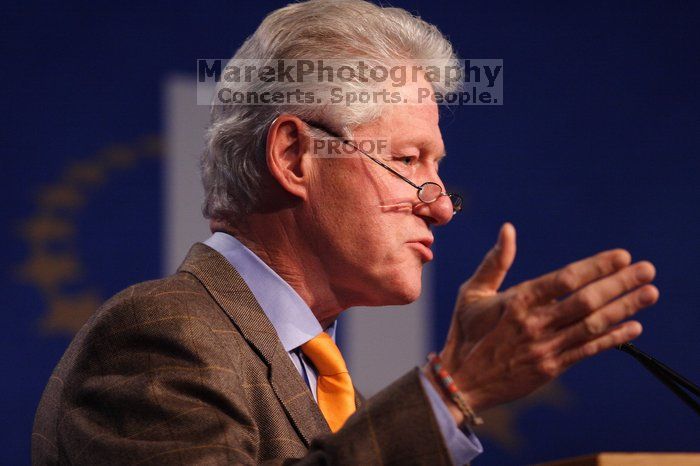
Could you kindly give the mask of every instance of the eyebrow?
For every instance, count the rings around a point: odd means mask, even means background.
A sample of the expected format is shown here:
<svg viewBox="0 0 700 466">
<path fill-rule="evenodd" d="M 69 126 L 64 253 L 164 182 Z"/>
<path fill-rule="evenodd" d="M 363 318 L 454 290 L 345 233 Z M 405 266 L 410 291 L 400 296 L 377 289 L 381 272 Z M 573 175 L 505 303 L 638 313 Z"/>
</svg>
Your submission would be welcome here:
<svg viewBox="0 0 700 466">
<path fill-rule="evenodd" d="M 346 142 L 344 137 L 327 128 L 326 126 L 318 123 L 312 120 L 302 120 L 308 125 L 315 128 L 325 132 L 330 135 L 337 138 L 342 139 Z M 408 138 L 407 140 L 401 141 L 401 145 L 405 144 L 412 145 L 419 149 L 419 151 L 425 151 L 430 144 L 426 143 L 424 140 L 412 138 Z M 446 151 L 443 147 L 443 153 L 435 157 L 435 161 L 439 164 L 447 155 Z"/>
<path fill-rule="evenodd" d="M 426 143 L 424 139 L 408 137 L 404 139 L 402 138 L 397 141 L 397 146 L 411 146 L 417 148 L 421 153 L 425 153 L 429 151 L 434 144 Z M 442 153 L 435 157 L 435 161 L 439 162 L 443 160 L 447 155 L 446 149 L 443 149 Z"/>
</svg>

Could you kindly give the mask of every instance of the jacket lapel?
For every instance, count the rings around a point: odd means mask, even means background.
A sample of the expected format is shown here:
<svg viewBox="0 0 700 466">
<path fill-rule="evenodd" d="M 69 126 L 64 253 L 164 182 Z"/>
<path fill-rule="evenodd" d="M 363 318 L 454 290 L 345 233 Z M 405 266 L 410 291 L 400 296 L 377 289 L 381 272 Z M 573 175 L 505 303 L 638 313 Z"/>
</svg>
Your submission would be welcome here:
<svg viewBox="0 0 700 466">
<path fill-rule="evenodd" d="M 295 429 L 308 447 L 314 438 L 330 433 L 330 429 L 304 381 L 284 349 L 274 328 L 252 293 L 238 273 L 224 257 L 211 248 L 201 243 L 196 243 L 192 247 L 183 263 L 178 270 L 192 274 L 200 281 L 269 368 L 269 379 L 272 387 Z"/>
<path fill-rule="evenodd" d="M 355 395 L 355 405 L 357 411 L 361 408 L 365 401 L 365 399 L 359 391 L 357 387 L 353 384 L 354 391 Z"/>
</svg>

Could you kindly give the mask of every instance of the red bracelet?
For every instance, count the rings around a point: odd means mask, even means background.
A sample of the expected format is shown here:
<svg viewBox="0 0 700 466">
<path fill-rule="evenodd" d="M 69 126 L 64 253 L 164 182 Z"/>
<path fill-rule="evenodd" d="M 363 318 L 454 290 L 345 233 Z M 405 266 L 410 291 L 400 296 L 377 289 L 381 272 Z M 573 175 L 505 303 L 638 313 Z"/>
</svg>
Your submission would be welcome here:
<svg viewBox="0 0 700 466">
<path fill-rule="evenodd" d="M 484 423 L 483 419 L 476 414 L 467 403 L 464 396 L 459 390 L 450 374 L 444 369 L 440 357 L 435 353 L 428 354 L 428 362 L 435 376 L 439 381 L 442 387 L 451 398 L 465 417 L 466 422 L 473 426 L 481 425 Z"/>
</svg>

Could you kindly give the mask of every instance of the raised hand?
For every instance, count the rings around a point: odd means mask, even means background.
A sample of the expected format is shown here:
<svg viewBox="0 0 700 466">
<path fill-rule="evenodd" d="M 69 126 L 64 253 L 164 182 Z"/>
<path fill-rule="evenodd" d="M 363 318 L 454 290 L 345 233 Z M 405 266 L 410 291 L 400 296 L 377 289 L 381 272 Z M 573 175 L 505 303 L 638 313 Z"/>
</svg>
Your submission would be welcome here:
<svg viewBox="0 0 700 466">
<path fill-rule="evenodd" d="M 455 341 L 462 341 L 462 351 L 468 350 L 467 346 L 475 344 L 489 331 L 495 326 L 501 315 L 498 292 L 515 258 L 516 252 L 516 242 L 515 229 L 509 222 L 501 227 L 496 244 L 486 255 L 474 274 L 460 287 L 447 340 L 448 342 Z"/>
<path fill-rule="evenodd" d="M 498 290 L 515 257 L 515 229 L 507 223 L 501 230 L 497 244 L 487 255 L 475 274 L 461 287 L 446 345 L 441 354 L 443 362 L 472 407 L 477 411 L 522 397 L 559 375 L 574 363 L 637 337 L 642 331 L 641 323 L 634 321 L 623 322 L 641 309 L 656 303 L 659 291 L 650 283 L 655 275 L 654 265 L 646 261 L 631 264 L 631 256 L 627 251 L 619 249 L 602 252 L 532 280 L 527 281 L 500 292 Z"/>
</svg>

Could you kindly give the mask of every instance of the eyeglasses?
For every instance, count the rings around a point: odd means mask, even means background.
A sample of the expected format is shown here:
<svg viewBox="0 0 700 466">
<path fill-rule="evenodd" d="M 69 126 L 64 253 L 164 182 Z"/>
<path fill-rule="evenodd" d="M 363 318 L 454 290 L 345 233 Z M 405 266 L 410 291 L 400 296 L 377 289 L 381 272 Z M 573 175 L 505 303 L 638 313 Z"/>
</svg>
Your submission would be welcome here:
<svg viewBox="0 0 700 466">
<path fill-rule="evenodd" d="M 463 199 L 458 193 L 450 193 L 443 191 L 441 186 L 437 183 L 428 181 L 420 185 L 418 185 L 395 170 L 380 160 L 358 147 L 351 141 L 342 137 L 324 126 L 315 122 L 304 121 L 307 125 L 324 132 L 332 136 L 341 140 L 345 144 L 364 155 L 374 162 L 409 184 L 417 190 L 417 196 L 420 201 L 427 204 L 435 202 L 442 196 L 446 196 L 450 199 L 453 209 L 453 214 L 460 212 L 463 206 Z"/>
</svg>

